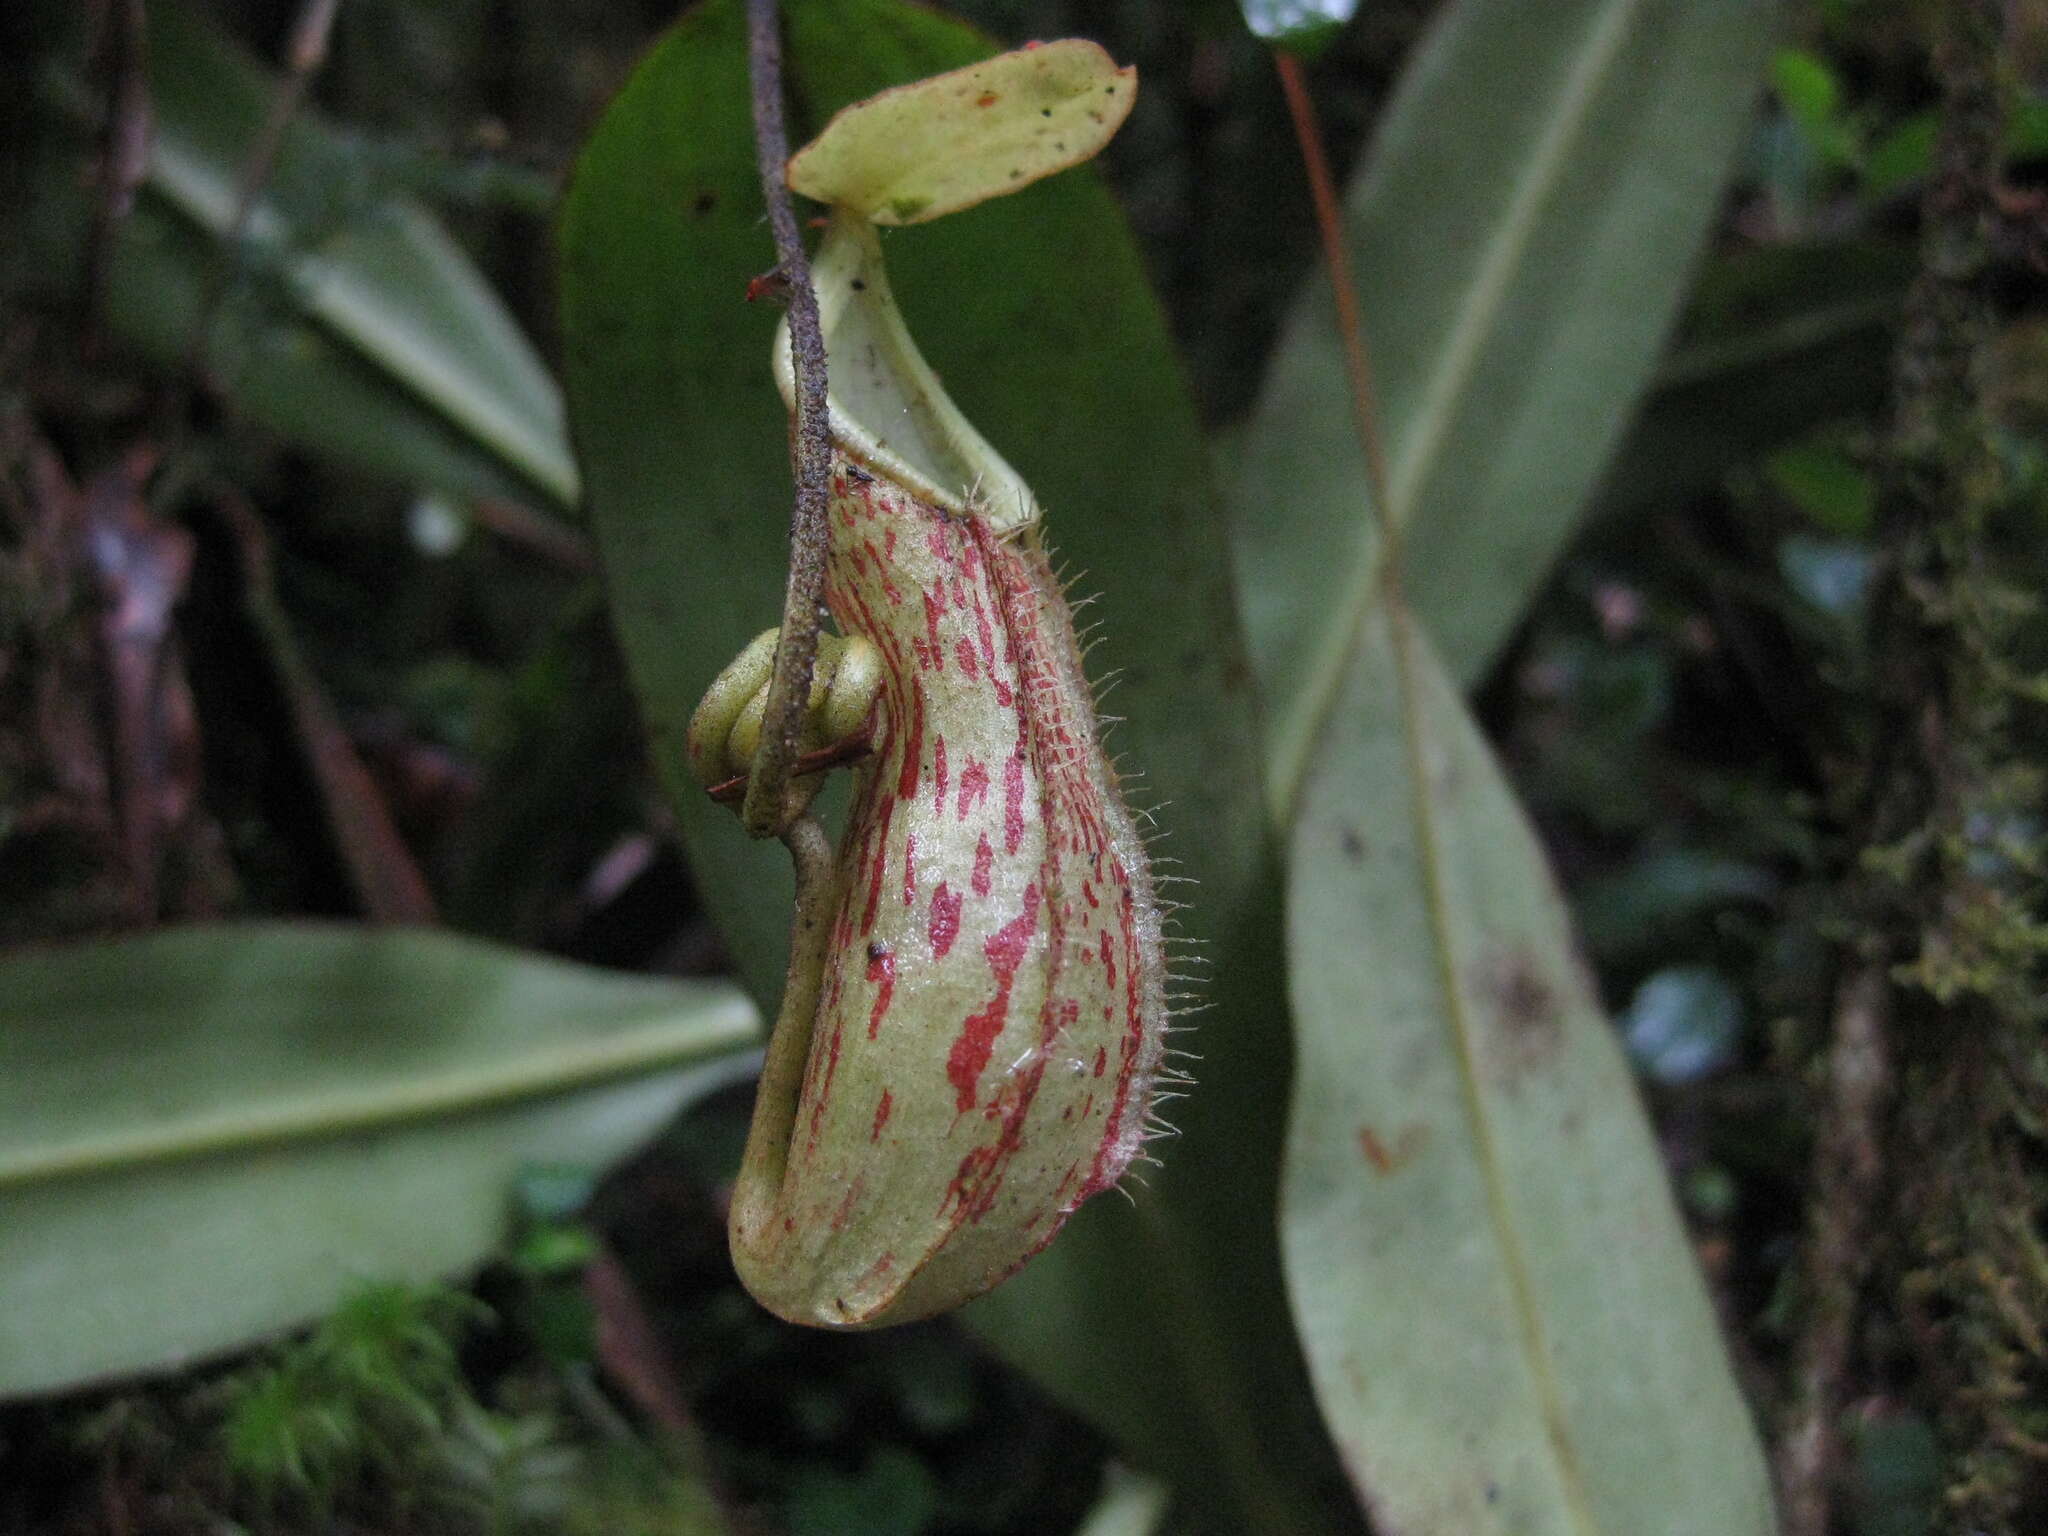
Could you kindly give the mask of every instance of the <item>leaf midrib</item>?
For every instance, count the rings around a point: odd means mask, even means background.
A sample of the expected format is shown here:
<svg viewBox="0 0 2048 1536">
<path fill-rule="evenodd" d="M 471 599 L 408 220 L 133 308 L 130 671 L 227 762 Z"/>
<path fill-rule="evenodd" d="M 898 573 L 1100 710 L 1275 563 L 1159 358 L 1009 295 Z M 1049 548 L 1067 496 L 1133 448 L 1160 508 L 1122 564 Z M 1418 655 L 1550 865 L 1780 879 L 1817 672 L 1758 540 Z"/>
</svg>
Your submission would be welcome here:
<svg viewBox="0 0 2048 1536">
<path fill-rule="evenodd" d="M 150 1165 L 381 1130 L 530 1100 L 561 1096 L 616 1080 L 657 1071 L 724 1065 L 739 1079 L 751 1067 L 747 1048 L 758 1039 L 751 1006 L 736 998 L 696 1011 L 686 1023 L 668 1020 L 628 1030 L 598 1043 L 533 1052 L 483 1069 L 449 1071 L 402 1084 L 315 1094 L 258 1109 L 198 1114 L 171 1124 L 35 1147 L 0 1158 L 0 1191 L 41 1181 L 123 1172 Z"/>
<path fill-rule="evenodd" d="M 531 402 L 514 401 L 486 387 L 480 388 L 409 332 L 404 316 L 394 317 L 374 287 L 358 283 L 349 267 L 296 248 L 285 253 L 280 264 L 303 311 L 388 374 L 414 397 L 546 493 L 559 509 L 577 506 L 581 494 L 579 476 L 567 445 L 559 388 L 538 364 L 521 385 L 539 397 Z M 151 186 L 178 212 L 217 239 L 226 238 L 234 221 L 236 191 L 210 169 L 203 154 L 190 148 L 167 126 L 153 145 L 149 167 Z M 267 199 L 258 199 L 249 210 L 246 236 L 284 244 L 289 225 Z M 529 423 L 519 413 L 530 405 L 543 419 Z"/>
<path fill-rule="evenodd" d="M 1605 84 L 1643 0 L 1610 0 L 1593 23 L 1517 189 L 1488 244 L 1457 323 L 1432 372 L 1413 426 L 1396 447 L 1391 468 L 1386 519 L 1396 529 L 1406 528 L 1421 485 L 1441 452 L 1460 398 L 1476 367 L 1485 341 L 1494 332 L 1514 274 L 1529 245 L 1538 217 L 1556 190 L 1592 106 Z M 1333 618 L 1292 714 L 1293 729 L 1283 728 L 1272 759 L 1269 789 L 1280 826 L 1292 823 L 1313 751 L 1340 693 L 1344 674 L 1366 617 L 1376 601 L 1392 551 L 1386 540 L 1373 539 Z"/>
<path fill-rule="evenodd" d="M 1494 1128 L 1478 1073 L 1476 1031 L 1457 972 L 1452 943 L 1453 918 L 1445 888 L 1444 853 L 1437 831 L 1438 816 L 1424 743 L 1423 709 L 1414 651 L 1413 617 L 1391 583 L 1387 599 L 1415 839 L 1440 993 L 1458 1075 L 1460 1092 L 1480 1169 L 1490 1223 L 1513 1304 L 1516 1327 L 1572 1525 L 1589 1536 L 1599 1530 L 1590 1503 L 1518 1229 L 1506 1190 Z"/>
</svg>

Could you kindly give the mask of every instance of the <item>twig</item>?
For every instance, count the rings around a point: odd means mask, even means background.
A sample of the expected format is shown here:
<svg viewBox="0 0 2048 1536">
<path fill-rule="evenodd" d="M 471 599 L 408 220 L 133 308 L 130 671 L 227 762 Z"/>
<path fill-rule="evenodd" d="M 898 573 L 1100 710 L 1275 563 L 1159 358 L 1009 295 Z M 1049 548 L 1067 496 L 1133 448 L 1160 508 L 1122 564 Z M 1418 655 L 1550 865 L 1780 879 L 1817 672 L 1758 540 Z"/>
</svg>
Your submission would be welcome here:
<svg viewBox="0 0 2048 1536">
<path fill-rule="evenodd" d="M 327 57 L 328 43 L 341 0 L 304 0 L 287 48 L 286 66 L 261 129 L 245 161 L 227 241 L 231 247 L 242 239 L 256 200 L 274 167 L 285 133 Z"/>
<path fill-rule="evenodd" d="M 268 535 L 256 513 L 238 493 L 223 489 L 215 502 L 238 547 L 243 562 L 243 609 L 261 640 L 285 700 L 336 851 L 365 918 L 374 925 L 433 926 L 439 919 L 429 884 L 395 824 L 388 807 L 298 645 L 276 593 Z"/>
<path fill-rule="evenodd" d="M 95 476 L 85 489 L 86 551 L 100 598 L 99 637 L 103 667 L 110 785 L 133 902 L 132 921 L 148 927 L 159 918 L 160 868 L 167 831 L 193 796 L 190 781 L 197 754 L 181 737 L 194 715 L 174 694 L 187 685 L 175 660 L 173 614 L 187 588 L 195 556 L 195 543 L 186 529 L 153 518 L 143 493 L 157 461 L 154 448 L 132 447 L 119 464 Z"/>
<path fill-rule="evenodd" d="M 329 40 L 341 0 L 304 0 L 291 34 L 285 64 L 264 121 L 243 162 L 233 214 L 222 239 L 221 254 L 214 267 L 193 334 L 189 360 L 196 370 L 204 361 L 213 322 L 239 264 L 239 250 L 257 201 L 275 166 L 287 130 L 326 59 Z"/>
<path fill-rule="evenodd" d="M 594 574 L 599 569 L 596 554 L 588 539 L 568 524 L 515 501 L 486 497 L 470 503 L 469 516 L 476 526 L 563 569 L 582 575 Z"/>
<path fill-rule="evenodd" d="M 1881 1182 L 1883 1121 L 1893 1082 L 1886 1026 L 1890 995 L 1884 964 L 1865 961 L 1847 977 L 1838 993 L 1828 1065 L 1828 1085 L 1815 1152 L 1804 1268 L 1808 1322 L 1801 1337 L 1795 1376 L 1794 1412 L 1778 1448 L 1778 1476 L 1786 1536 L 1827 1536 L 1841 1452 L 1839 1427 L 1860 1293 L 1870 1270 L 1870 1225 Z"/>
<path fill-rule="evenodd" d="M 803 753 L 794 759 L 792 771 L 795 776 L 806 777 L 830 768 L 844 766 L 861 761 L 874 750 L 871 734 L 862 733 L 817 750 Z M 706 791 L 711 799 L 722 804 L 735 805 L 743 804 L 749 781 L 746 775 L 739 775 L 711 786 Z"/>
<path fill-rule="evenodd" d="M 825 350 L 816 298 L 785 175 L 788 147 L 783 115 L 777 0 L 748 0 L 750 84 L 760 178 L 777 255 L 777 267 L 787 287 L 796 394 L 793 446 L 795 491 L 791 520 L 791 552 L 783 613 L 758 750 L 751 770 L 741 818 L 751 836 L 781 835 L 802 808 L 788 794 L 814 669 L 826 560 L 826 504 L 830 461 Z"/>
<path fill-rule="evenodd" d="M 612 1250 L 601 1247 L 583 1273 L 583 1289 L 596 1317 L 596 1360 L 607 1377 L 648 1419 L 670 1434 L 694 1439 L 697 1431 L 685 1397 L 668 1363 L 659 1338 L 627 1271 Z"/>
<path fill-rule="evenodd" d="M 90 342 L 98 327 L 113 250 L 121 226 L 133 208 L 135 196 L 147 172 L 153 118 L 146 63 L 147 41 L 143 0 L 106 0 L 98 49 L 106 80 L 106 106 L 99 137 L 98 198 L 86 261 L 83 332 Z"/>
</svg>

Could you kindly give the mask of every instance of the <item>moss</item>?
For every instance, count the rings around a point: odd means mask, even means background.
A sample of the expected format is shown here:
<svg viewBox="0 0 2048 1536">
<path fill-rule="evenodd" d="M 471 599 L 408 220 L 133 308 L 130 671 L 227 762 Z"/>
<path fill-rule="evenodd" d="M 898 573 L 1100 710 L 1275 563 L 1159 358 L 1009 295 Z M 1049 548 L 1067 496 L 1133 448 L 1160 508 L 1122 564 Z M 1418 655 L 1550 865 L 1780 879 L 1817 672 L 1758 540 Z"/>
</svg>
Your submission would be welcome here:
<svg viewBox="0 0 2048 1536">
<path fill-rule="evenodd" d="M 259 1536 L 354 1530 L 406 1531 L 421 1536 L 491 1536 L 584 1531 L 712 1533 L 724 1528 L 704 1479 L 628 1431 L 587 1383 L 587 1361 L 564 1368 L 537 1360 L 533 1339 L 503 1340 L 501 1324 L 471 1296 L 442 1286 L 366 1285 L 311 1331 L 227 1372 L 123 1391 L 104 1400 L 52 1406 L 6 1425 L 11 1468 L 39 1469 L 56 1502 L 21 1504 L 0 1487 L 0 1528 L 88 1536 L 133 1529 L 183 1536 L 237 1529 Z M 463 1357 L 509 1345 L 520 1364 L 480 1382 Z"/>
<path fill-rule="evenodd" d="M 1945 1526 L 2010 1536 L 2048 1502 L 2048 1099 L 2048 785 L 2039 766 L 2048 680 L 2030 675 L 2024 657 L 2042 654 L 2041 609 L 2012 553 L 2039 535 L 2041 493 L 2001 451 L 1984 360 L 1999 333 L 1995 234 L 2002 96 L 1999 8 L 1987 0 L 1964 0 L 1928 11 L 1945 106 L 1926 203 L 1921 275 L 1910 296 L 1894 372 L 1895 414 L 1882 457 L 1879 515 L 1886 579 L 1873 609 L 1875 667 L 1866 730 L 1874 769 L 1863 790 L 1867 843 L 1848 892 L 1861 950 L 1888 959 L 1898 1091 L 1884 1151 L 1897 1180 L 1881 1273 L 1899 1304 L 1897 1341 L 1871 1328 L 1871 1366 L 1882 1367 L 1888 1347 L 1908 1354 L 1946 1461 Z"/>
<path fill-rule="evenodd" d="M 2038 645 L 2039 604 L 2004 564 L 2014 522 L 2038 529 L 2043 508 L 1999 452 L 1980 359 L 1997 330 L 1989 285 L 2000 113 L 1997 7 L 1974 3 L 1947 8 L 1937 58 L 1947 97 L 1923 259 L 1900 356 L 1888 526 L 1896 581 L 1892 644 L 1917 650 L 1912 692 L 1890 724 L 1918 736 L 1918 815 L 1865 864 L 1873 909 L 1897 938 L 1902 1093 L 1893 1144 L 1902 1232 L 1893 1281 L 1947 1456 L 1946 1518 L 1955 1528 L 2016 1535 L 2031 1512 L 2048 1506 L 2048 1177 L 2048 941 L 2044 781 L 2037 760 L 2044 684 L 2020 660 Z"/>
</svg>

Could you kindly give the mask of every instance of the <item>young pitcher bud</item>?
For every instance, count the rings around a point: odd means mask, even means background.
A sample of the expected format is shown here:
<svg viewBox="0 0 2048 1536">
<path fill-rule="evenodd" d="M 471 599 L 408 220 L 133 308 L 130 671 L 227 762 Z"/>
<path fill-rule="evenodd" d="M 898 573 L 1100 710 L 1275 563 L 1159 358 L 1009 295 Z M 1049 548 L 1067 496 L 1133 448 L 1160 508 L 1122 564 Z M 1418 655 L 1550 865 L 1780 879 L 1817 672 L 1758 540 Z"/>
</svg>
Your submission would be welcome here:
<svg viewBox="0 0 2048 1536">
<path fill-rule="evenodd" d="M 814 1325 L 861 1326 L 912 1320 L 957 1305 L 994 1285 L 1045 1245 L 1080 1202 L 1116 1183 L 1140 1148 L 1162 1063 L 1166 1025 L 1161 911 L 1143 844 L 1105 752 L 1069 611 L 1041 544 L 1039 507 L 1025 484 L 954 408 L 902 327 L 869 220 L 844 208 L 834 215 L 815 266 L 829 355 L 832 451 L 826 605 L 850 643 L 868 646 L 879 677 L 868 742 L 821 913 L 822 961 L 791 988 L 735 1189 L 729 1231 L 737 1269 L 755 1298 L 785 1318 Z M 1019 54 L 905 90 L 936 89 L 951 110 L 1019 90 L 1035 123 L 1064 90 L 1082 102 L 1059 120 L 1100 112 L 1105 94 L 1127 108 L 1131 81 L 1090 45 L 1056 44 L 1041 64 Z M 900 213 L 911 196 L 903 174 L 860 179 L 860 156 L 826 157 Z M 705 735 L 720 736 L 743 681 L 725 687 Z M 785 399 L 794 393 L 786 329 L 774 359 Z"/>
</svg>

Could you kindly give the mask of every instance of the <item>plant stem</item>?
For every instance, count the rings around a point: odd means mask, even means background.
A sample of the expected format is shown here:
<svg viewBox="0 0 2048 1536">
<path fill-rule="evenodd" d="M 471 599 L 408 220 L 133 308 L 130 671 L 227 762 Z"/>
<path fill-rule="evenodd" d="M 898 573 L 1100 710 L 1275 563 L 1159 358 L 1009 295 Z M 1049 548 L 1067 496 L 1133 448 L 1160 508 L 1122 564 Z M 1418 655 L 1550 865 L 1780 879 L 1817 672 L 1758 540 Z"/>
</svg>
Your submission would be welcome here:
<svg viewBox="0 0 2048 1536">
<path fill-rule="evenodd" d="M 362 916 L 377 925 L 434 926 L 440 921 L 430 885 L 396 825 L 393 815 L 298 643 L 288 614 L 277 594 L 269 535 L 259 516 L 238 490 L 224 486 L 214 502 L 242 556 L 242 608 L 270 665 L 304 756 L 331 842 L 354 891 Z"/>
<path fill-rule="evenodd" d="M 1400 535 L 1389 499 L 1389 477 L 1380 430 L 1377 396 L 1356 295 L 1356 286 L 1343 240 L 1341 208 L 1312 105 L 1298 59 L 1284 49 L 1274 49 L 1274 58 L 1309 182 L 1324 259 L 1332 287 L 1359 438 L 1366 461 L 1368 485 L 1385 544 L 1381 575 L 1391 581 L 1397 578 Z"/>
<path fill-rule="evenodd" d="M 329 40 L 341 0 L 303 0 L 288 42 L 285 72 L 277 80 L 265 117 L 243 160 L 230 220 L 223 233 L 190 342 L 188 365 L 193 373 L 204 374 L 215 320 L 241 266 L 241 250 L 254 210 L 275 169 L 287 132 L 327 57 Z"/>
<path fill-rule="evenodd" d="M 830 939 L 835 861 L 831 843 L 817 819 L 799 814 L 783 834 L 795 868 L 796 886 L 789 959 L 780 1007 L 770 1034 L 745 1150 L 732 1194 L 730 1228 L 735 1243 L 757 1239 L 776 1214 L 806 1068 Z"/>
<path fill-rule="evenodd" d="M 143 0 L 117 0 L 104 8 L 94 52 L 104 76 L 104 116 L 98 131 L 98 186 L 91 237 L 86 252 L 83 297 L 85 322 L 82 328 L 90 346 L 97 346 L 113 246 L 147 173 L 154 122 L 147 72 L 147 26 Z"/>
<path fill-rule="evenodd" d="M 750 84 L 760 178 L 781 276 L 786 284 L 796 387 L 793 439 L 795 490 L 791 519 L 789 573 L 759 748 L 751 769 L 741 818 L 750 836 L 781 836 L 803 809 L 789 793 L 815 662 L 826 561 L 826 504 L 830 457 L 825 346 L 810 271 L 785 178 L 788 144 L 783 118 L 780 41 L 776 0 L 748 0 Z"/>
</svg>

